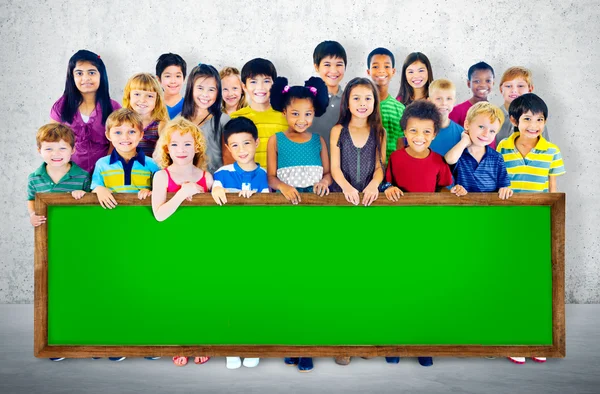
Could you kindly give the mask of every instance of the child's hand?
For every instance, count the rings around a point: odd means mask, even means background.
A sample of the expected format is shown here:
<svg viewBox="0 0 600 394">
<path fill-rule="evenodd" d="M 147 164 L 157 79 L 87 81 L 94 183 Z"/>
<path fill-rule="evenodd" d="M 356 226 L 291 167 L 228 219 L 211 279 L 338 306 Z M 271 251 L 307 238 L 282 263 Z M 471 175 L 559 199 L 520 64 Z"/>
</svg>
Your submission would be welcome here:
<svg viewBox="0 0 600 394">
<path fill-rule="evenodd" d="M 196 183 L 192 182 L 184 182 L 181 187 L 181 189 L 176 193 L 182 193 L 183 196 L 189 201 L 191 201 L 192 196 L 200 193 L 204 193 L 204 191 L 202 187 Z"/>
<path fill-rule="evenodd" d="M 224 188 L 222 187 L 214 187 L 211 194 L 213 198 L 213 199 L 219 206 L 223 205 L 227 203 L 226 193 Z"/>
<path fill-rule="evenodd" d="M 94 191 L 97 195 L 99 203 L 104 209 L 108 208 L 109 209 L 116 207 L 117 203 L 115 199 L 111 190 L 107 188 L 102 186 L 98 186 Z"/>
<path fill-rule="evenodd" d="M 472 142 L 468 133 L 466 130 L 461 133 L 461 138 L 460 143 L 464 144 L 464 146 L 469 147 L 472 143 Z"/>
<path fill-rule="evenodd" d="M 37 227 L 45 223 L 46 221 L 46 217 L 44 216 L 39 216 L 34 213 L 36 212 L 31 212 L 30 215 L 30 223 L 35 227 Z"/>
<path fill-rule="evenodd" d="M 504 187 L 499 189 L 499 198 L 503 200 L 506 199 L 507 199 L 513 195 L 513 190 L 509 187 Z"/>
<path fill-rule="evenodd" d="M 151 190 L 147 189 L 140 189 L 138 193 L 138 197 L 140 200 L 144 200 L 145 199 L 149 196 L 151 195 Z"/>
<path fill-rule="evenodd" d="M 450 192 L 460 197 L 465 195 L 468 193 L 464 187 L 460 185 L 455 185 L 455 186 L 451 188 Z"/>
<path fill-rule="evenodd" d="M 390 186 L 392 187 L 387 188 L 384 193 L 387 199 L 391 201 L 397 202 L 402 195 L 403 197 L 403 193 L 402 190 L 395 186 Z"/>
<path fill-rule="evenodd" d="M 297 190 L 297 189 L 289 185 L 285 184 L 281 184 L 280 188 L 279 189 L 280 191 L 284 196 L 287 200 L 292 202 L 292 204 L 296 205 L 301 201 L 300 194 Z"/>
<path fill-rule="evenodd" d="M 327 186 L 327 182 L 326 182 L 322 180 L 317 183 L 314 184 L 313 188 L 313 192 L 319 196 L 321 197 L 329 194 L 329 187 Z"/>
<path fill-rule="evenodd" d="M 243 190 L 239 192 L 238 196 L 240 197 L 249 198 L 254 194 L 256 193 L 256 190 Z"/>
<path fill-rule="evenodd" d="M 354 205 L 358 205 L 360 201 L 360 198 L 359 193 L 355 188 L 351 187 L 347 189 L 342 190 L 346 200 Z"/>
<path fill-rule="evenodd" d="M 365 206 L 369 206 L 378 198 L 379 192 L 378 187 L 369 185 L 363 191 L 363 205 Z"/>
<path fill-rule="evenodd" d="M 81 190 L 76 190 L 71 192 L 72 197 L 77 200 L 81 199 L 86 193 L 85 191 Z"/>
</svg>

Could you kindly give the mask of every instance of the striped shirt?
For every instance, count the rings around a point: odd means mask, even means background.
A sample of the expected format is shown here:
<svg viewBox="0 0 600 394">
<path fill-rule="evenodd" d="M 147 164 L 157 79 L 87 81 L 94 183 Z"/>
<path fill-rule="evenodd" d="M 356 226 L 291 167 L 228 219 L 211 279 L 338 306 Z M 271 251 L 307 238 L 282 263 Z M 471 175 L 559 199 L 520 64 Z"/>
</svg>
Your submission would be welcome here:
<svg viewBox="0 0 600 394">
<path fill-rule="evenodd" d="M 251 171 L 246 171 L 241 168 L 236 161 L 232 164 L 228 165 L 222 167 L 214 173 L 214 179 L 213 188 L 218 187 L 223 187 L 228 193 L 237 192 L 244 190 L 251 190 L 263 193 L 268 193 L 269 190 L 266 171 L 258 165 L 257 168 Z"/>
<path fill-rule="evenodd" d="M 515 141 L 519 136 L 520 132 L 514 132 L 510 137 L 501 141 L 496 150 L 503 156 L 511 182 L 511 188 L 516 192 L 549 192 L 549 176 L 557 176 L 565 173 L 564 163 L 559 148 L 555 145 L 549 142 L 541 135 L 536 145 L 524 158 L 515 146 Z"/>
<path fill-rule="evenodd" d="M 387 138 L 386 139 L 386 163 L 389 159 L 389 157 L 396 149 L 397 140 L 404 136 L 403 130 L 401 129 L 400 122 L 402 116 L 405 109 L 405 106 L 390 95 L 388 97 L 380 102 L 380 108 L 383 127 L 386 131 Z"/>
<path fill-rule="evenodd" d="M 142 150 L 138 148 L 135 156 L 127 162 L 118 154 L 116 148 L 111 154 L 100 159 L 96 164 L 92 178 L 91 189 L 93 190 L 99 186 L 104 186 L 117 193 L 136 193 L 142 189 L 151 189 L 152 179 L 153 174 L 159 170 L 158 165 L 149 157 L 145 156 Z"/>
<path fill-rule="evenodd" d="M 479 163 L 466 148 L 457 162 L 453 167 L 453 175 L 456 183 L 462 186 L 469 192 L 497 192 L 500 188 L 507 187 L 511 184 L 502 155 L 494 150 L 490 147 L 486 145 L 484 154 Z"/>
<path fill-rule="evenodd" d="M 46 168 L 47 164 L 43 163 L 36 171 L 29 175 L 28 180 L 28 200 L 30 201 L 35 200 L 35 193 L 62 193 L 75 191 L 77 190 L 90 191 L 90 177 L 89 173 L 80 168 L 76 163 L 70 162 L 71 166 L 68 172 L 56 183 L 51 178 L 47 172 Z"/>
</svg>

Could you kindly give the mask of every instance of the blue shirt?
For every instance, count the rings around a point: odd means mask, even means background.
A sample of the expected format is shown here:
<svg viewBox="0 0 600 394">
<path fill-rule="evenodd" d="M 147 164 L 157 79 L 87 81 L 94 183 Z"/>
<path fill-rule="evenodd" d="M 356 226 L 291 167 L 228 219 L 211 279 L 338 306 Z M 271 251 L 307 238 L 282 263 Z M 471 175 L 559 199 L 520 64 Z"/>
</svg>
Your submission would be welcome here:
<svg viewBox="0 0 600 394">
<path fill-rule="evenodd" d="M 430 149 L 435 152 L 442 156 L 443 156 L 460 141 L 462 133 L 464 129 L 458 124 L 451 120 L 449 125 L 445 128 L 439 130 L 437 134 L 430 144 Z"/>
<path fill-rule="evenodd" d="M 238 192 L 242 190 L 251 190 L 263 193 L 268 193 L 269 190 L 266 171 L 257 163 L 257 168 L 252 171 L 246 171 L 241 168 L 236 161 L 232 164 L 219 168 L 213 175 L 214 180 L 213 187 L 223 187 L 228 192 Z"/>
<path fill-rule="evenodd" d="M 149 157 L 145 156 L 142 150 L 138 148 L 135 156 L 127 162 L 119 155 L 116 149 L 109 155 L 102 158 L 97 161 L 92 178 L 91 189 L 93 190 L 100 185 L 109 188 L 111 191 L 121 193 L 136 193 L 142 189 L 151 189 L 153 174 L 159 170 L 158 165 Z"/>
<path fill-rule="evenodd" d="M 180 101 L 172 107 L 167 105 L 168 115 L 169 113 L 169 118 L 172 119 L 181 113 L 183 108 L 184 98 L 183 96 Z"/>
<path fill-rule="evenodd" d="M 510 186 L 510 179 L 502 155 L 489 146 L 485 146 L 486 150 L 479 164 L 466 148 L 457 162 L 453 167 L 453 175 L 456 181 L 455 183 L 461 185 L 469 192 L 496 192 L 501 188 Z"/>
</svg>

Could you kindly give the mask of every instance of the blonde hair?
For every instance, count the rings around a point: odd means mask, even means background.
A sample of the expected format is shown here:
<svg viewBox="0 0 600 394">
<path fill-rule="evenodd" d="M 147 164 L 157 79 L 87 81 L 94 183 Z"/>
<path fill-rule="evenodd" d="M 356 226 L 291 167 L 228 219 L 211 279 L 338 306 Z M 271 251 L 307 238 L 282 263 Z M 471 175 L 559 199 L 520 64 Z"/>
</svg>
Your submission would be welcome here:
<svg viewBox="0 0 600 394">
<path fill-rule="evenodd" d="M 159 81 L 155 76 L 149 73 L 139 73 L 134 75 L 128 80 L 124 89 L 123 103 L 123 107 L 131 109 L 130 96 L 132 90 L 152 91 L 156 93 L 156 101 L 155 106 L 151 114 L 153 120 L 169 122 L 168 112 L 164 100 L 164 93 Z"/>
<path fill-rule="evenodd" d="M 50 123 L 40 127 L 36 135 L 36 143 L 39 150 L 42 142 L 59 142 L 63 140 L 69 144 L 73 149 L 75 142 L 75 138 L 74 133 L 71 128 L 65 125 L 57 123 Z"/>
<path fill-rule="evenodd" d="M 530 70 L 524 67 L 518 66 L 514 66 L 516 67 L 511 67 L 506 70 L 503 74 L 500 83 L 500 89 L 504 83 L 504 82 L 513 80 L 520 77 L 524 79 L 531 89 L 532 83 L 532 74 Z"/>
<path fill-rule="evenodd" d="M 430 83 L 428 90 L 429 95 L 431 96 L 433 91 L 438 90 L 451 90 L 455 93 L 456 93 L 456 89 L 455 84 L 451 81 L 447 79 L 436 79 Z"/>
<path fill-rule="evenodd" d="M 204 136 L 198 127 L 192 122 L 180 116 L 178 116 L 166 124 L 157 142 L 155 152 L 152 156 L 161 168 L 165 168 L 172 164 L 173 161 L 169 153 L 169 146 L 171 142 L 171 137 L 174 132 L 179 132 L 182 136 L 190 132 L 194 140 L 194 147 L 196 151 L 193 162 L 195 166 L 204 170 L 206 169 L 206 144 Z"/>
<path fill-rule="evenodd" d="M 106 121 L 106 133 L 108 134 L 111 128 L 120 126 L 126 123 L 137 129 L 141 132 L 143 132 L 143 124 L 140 116 L 136 112 L 131 109 L 127 108 L 120 108 L 120 109 L 113 111 L 109 116 Z"/>
<path fill-rule="evenodd" d="M 240 99 L 237 105 L 236 110 L 243 108 L 248 106 L 244 89 L 242 87 L 241 77 L 238 69 L 234 67 L 224 67 L 219 73 L 221 81 L 226 77 L 233 75 L 237 76 L 240 82 L 240 87 L 241 91 L 240 95 Z M 226 113 L 226 103 L 224 99 L 222 99 L 221 108 L 222 106 L 222 112 Z"/>
<path fill-rule="evenodd" d="M 502 127 L 505 117 L 501 109 L 495 105 L 488 102 L 483 101 L 475 104 L 469 109 L 467 113 L 465 122 L 471 123 L 477 115 L 488 115 L 490 122 L 494 123 L 497 119 Z"/>
</svg>

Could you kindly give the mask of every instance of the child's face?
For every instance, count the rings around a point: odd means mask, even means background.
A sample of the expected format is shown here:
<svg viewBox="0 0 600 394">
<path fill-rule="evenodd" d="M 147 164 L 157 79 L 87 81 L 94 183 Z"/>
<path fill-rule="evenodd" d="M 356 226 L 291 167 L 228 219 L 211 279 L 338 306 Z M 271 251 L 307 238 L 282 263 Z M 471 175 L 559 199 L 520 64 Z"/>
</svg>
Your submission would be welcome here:
<svg viewBox="0 0 600 394">
<path fill-rule="evenodd" d="M 98 90 L 100 83 L 100 74 L 97 68 L 92 63 L 84 61 L 78 61 L 74 69 L 73 73 L 75 84 L 77 88 L 82 94 L 89 93 L 94 93 Z"/>
<path fill-rule="evenodd" d="M 468 85 L 471 89 L 473 96 L 479 99 L 483 100 L 487 100 L 488 95 L 491 93 L 494 83 L 494 78 L 491 70 L 477 70 L 473 72 L 469 81 L 468 80 Z"/>
<path fill-rule="evenodd" d="M 270 90 L 273 84 L 273 80 L 270 76 L 262 75 L 258 75 L 250 78 L 247 78 L 244 87 L 248 98 L 253 102 L 257 104 L 265 104 L 269 103 L 270 95 Z"/>
<path fill-rule="evenodd" d="M 43 141 L 40 146 L 39 150 L 38 150 L 47 166 L 52 167 L 60 167 L 65 165 L 69 163 L 74 150 L 69 143 L 62 139 L 57 142 L 49 142 Z"/>
<path fill-rule="evenodd" d="M 221 80 L 222 86 L 222 95 L 225 102 L 228 107 L 236 107 L 240 100 L 242 91 L 242 87 L 240 79 L 237 75 L 228 75 Z"/>
<path fill-rule="evenodd" d="M 345 72 L 345 64 L 343 58 L 328 56 L 323 58 L 317 66 L 315 63 L 315 69 L 321 78 L 329 88 L 337 88 L 344 76 Z"/>
<path fill-rule="evenodd" d="M 164 90 L 166 95 L 173 96 L 179 94 L 185 78 L 182 71 L 180 66 L 172 65 L 165 68 L 162 73 L 159 77 L 160 83 Z"/>
<path fill-rule="evenodd" d="M 373 113 L 374 107 L 374 94 L 371 88 L 367 86 L 363 85 L 359 85 L 352 88 L 349 97 L 349 109 L 353 117 L 362 118 L 367 118 Z"/>
<path fill-rule="evenodd" d="M 112 127 L 106 135 L 107 139 L 111 142 L 119 154 L 124 155 L 134 153 L 140 140 L 143 138 L 143 132 L 130 124 L 125 123 L 118 126 Z"/>
<path fill-rule="evenodd" d="M 444 119 L 448 118 L 449 113 L 453 110 L 455 103 L 455 91 L 451 90 L 443 89 L 437 89 L 433 90 L 429 97 L 429 100 L 434 103 L 441 115 Z"/>
<path fill-rule="evenodd" d="M 524 94 L 529 93 L 533 91 L 533 87 L 528 85 L 525 79 L 521 77 L 518 77 L 509 81 L 505 81 L 500 87 L 500 92 L 502 93 L 503 97 L 505 103 L 510 104 L 515 98 L 519 97 Z"/>
<path fill-rule="evenodd" d="M 308 99 L 293 99 L 289 105 L 285 108 L 283 113 L 286 118 L 288 124 L 295 132 L 302 133 L 306 131 L 312 124 L 314 119 L 314 107 L 312 101 Z"/>
<path fill-rule="evenodd" d="M 528 112 L 522 114 L 517 123 L 513 117 L 510 118 L 512 124 L 518 127 L 521 136 L 528 139 L 537 139 L 542 133 L 544 129 L 546 121 L 542 113 L 534 114 L 530 111 L 526 111 Z"/>
<path fill-rule="evenodd" d="M 256 150 L 259 144 L 259 139 L 254 139 L 251 133 L 236 133 L 229 136 L 227 143 L 227 147 L 235 161 L 239 164 L 246 164 L 253 163 Z"/>
<path fill-rule="evenodd" d="M 434 138 L 435 126 L 433 120 L 429 119 L 421 119 L 412 117 L 408 119 L 405 134 L 409 146 L 414 152 L 421 153 L 427 151 L 431 142 Z"/>
<path fill-rule="evenodd" d="M 371 77 L 374 83 L 379 87 L 383 87 L 389 85 L 392 78 L 395 74 L 396 70 L 392 65 L 391 58 L 387 55 L 374 55 L 371 59 L 370 69 L 366 71 Z M 385 96 L 380 99 L 385 99 Z"/>
<path fill-rule="evenodd" d="M 217 81 L 212 77 L 205 77 L 201 76 L 194 81 L 193 93 L 193 97 L 196 107 L 203 109 L 207 109 L 212 106 L 215 102 L 218 94 L 217 89 Z"/>
<path fill-rule="evenodd" d="M 428 80 L 428 73 L 426 65 L 420 61 L 416 61 L 408 66 L 405 73 L 408 84 L 414 89 L 423 88 Z"/>
<path fill-rule="evenodd" d="M 183 165 L 193 163 L 194 158 L 196 151 L 194 138 L 190 132 L 181 135 L 180 131 L 174 131 L 171 135 L 171 140 L 168 147 L 168 152 L 174 164 Z"/>
<path fill-rule="evenodd" d="M 481 147 L 488 145 L 494 141 L 497 133 L 501 126 L 499 120 L 492 122 L 491 123 L 489 114 L 479 114 L 470 122 L 466 119 L 464 125 L 465 129 L 468 133 L 473 145 Z"/>
<path fill-rule="evenodd" d="M 130 93 L 130 106 L 132 110 L 133 110 L 142 117 L 150 116 L 156 105 L 157 93 L 153 91 L 137 90 L 132 90 Z"/>
</svg>

